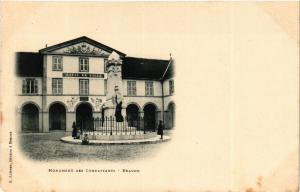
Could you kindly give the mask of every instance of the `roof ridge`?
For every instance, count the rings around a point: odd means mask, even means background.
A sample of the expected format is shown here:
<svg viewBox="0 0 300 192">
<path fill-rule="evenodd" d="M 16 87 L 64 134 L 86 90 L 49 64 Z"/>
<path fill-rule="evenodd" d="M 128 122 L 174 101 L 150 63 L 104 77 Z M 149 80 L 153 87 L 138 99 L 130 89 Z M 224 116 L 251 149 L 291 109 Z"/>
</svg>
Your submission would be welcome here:
<svg viewBox="0 0 300 192">
<path fill-rule="evenodd" d="M 59 43 L 53 45 L 45 48 L 40 49 L 39 52 L 40 53 L 46 51 L 51 51 L 68 46 L 74 44 L 72 43 L 77 43 L 77 41 L 81 41 L 85 40 L 90 43 L 95 45 L 96 47 L 98 44 L 98 46 L 107 51 L 114 51 L 123 56 L 126 56 L 126 54 L 113 48 L 101 43 L 86 36 L 82 36 L 80 37 L 66 41 Z"/>
</svg>

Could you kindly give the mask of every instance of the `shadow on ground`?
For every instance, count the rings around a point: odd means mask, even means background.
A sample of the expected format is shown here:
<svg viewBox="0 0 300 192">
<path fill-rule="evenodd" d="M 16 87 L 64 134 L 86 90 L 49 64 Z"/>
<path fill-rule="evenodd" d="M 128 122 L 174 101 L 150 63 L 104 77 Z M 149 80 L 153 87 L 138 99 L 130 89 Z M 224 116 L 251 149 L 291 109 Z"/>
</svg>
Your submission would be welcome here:
<svg viewBox="0 0 300 192">
<path fill-rule="evenodd" d="M 53 132 L 49 133 L 42 133 L 20 134 L 20 146 L 22 150 L 28 158 L 35 160 L 44 161 L 53 161 L 64 160 L 77 161 L 88 160 L 95 161 L 99 160 L 116 161 L 131 161 L 154 156 L 157 155 L 161 148 L 169 142 L 165 142 L 152 144 L 142 144 L 120 145 L 102 145 L 98 146 L 92 145 L 78 145 L 61 142 L 60 138 L 68 135 L 68 133 L 62 132 Z M 171 134 L 167 132 L 166 134 Z"/>
</svg>

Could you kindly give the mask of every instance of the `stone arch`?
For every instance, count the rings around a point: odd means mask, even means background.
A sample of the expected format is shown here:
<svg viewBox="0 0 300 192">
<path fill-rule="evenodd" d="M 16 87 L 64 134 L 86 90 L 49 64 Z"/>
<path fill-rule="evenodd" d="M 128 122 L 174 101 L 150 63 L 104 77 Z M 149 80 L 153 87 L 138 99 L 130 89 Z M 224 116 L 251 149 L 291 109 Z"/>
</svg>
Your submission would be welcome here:
<svg viewBox="0 0 300 192">
<path fill-rule="evenodd" d="M 21 110 L 21 130 L 24 132 L 38 132 L 39 130 L 39 110 L 38 105 L 37 105 L 33 102 L 27 102 L 23 104 Z"/>
<path fill-rule="evenodd" d="M 175 126 L 176 110 L 176 106 L 174 102 L 172 100 L 167 106 L 167 108 L 165 120 L 165 127 L 168 128 L 173 128 Z"/>
<path fill-rule="evenodd" d="M 65 105 L 61 102 L 54 102 L 50 104 L 49 109 L 49 130 L 66 130 L 66 115 L 67 109 Z"/>
<path fill-rule="evenodd" d="M 142 112 L 142 109 L 138 103 L 134 102 L 128 102 L 126 108 L 130 105 L 132 104 L 137 106 L 140 112 L 141 110 Z"/>
<path fill-rule="evenodd" d="M 64 107 L 67 113 L 68 109 L 67 105 L 63 102 L 61 101 L 55 101 L 51 103 L 50 103 L 47 108 L 48 113 L 50 108 L 50 107 L 55 104 L 61 104 L 63 107 L 64 105 Z"/>
<path fill-rule="evenodd" d="M 174 102 L 172 101 L 170 101 L 167 106 L 167 111 L 170 107 L 171 106 L 173 105 L 175 109 L 176 107 L 176 106 Z"/>
<path fill-rule="evenodd" d="M 76 120 L 76 125 L 80 127 L 80 129 L 85 130 L 91 130 L 93 125 L 92 126 L 92 121 L 93 117 L 94 109 L 91 103 L 87 102 L 80 102 L 75 106 Z"/>
<path fill-rule="evenodd" d="M 129 126 L 133 127 L 137 127 L 139 125 L 137 125 L 139 121 L 139 117 L 140 109 L 139 105 L 133 102 L 131 103 L 129 103 L 126 108 L 126 115 L 128 123 Z"/>
<path fill-rule="evenodd" d="M 36 102 L 31 101 L 27 101 L 23 103 L 22 104 L 20 108 L 19 107 L 19 112 L 22 113 L 22 110 L 24 106 L 28 104 L 32 104 L 36 106 L 37 107 L 39 112 L 41 112 L 41 108 L 40 107 Z"/>
<path fill-rule="evenodd" d="M 157 105 L 151 102 L 147 102 L 143 107 L 144 117 L 144 129 L 153 130 L 155 130 L 157 122 L 157 116 L 156 112 L 158 111 Z"/>
<path fill-rule="evenodd" d="M 81 101 L 77 103 L 74 107 L 74 111 L 75 113 L 79 105 L 83 104 L 87 104 L 90 105 L 91 108 L 93 113 L 95 112 L 95 108 L 94 108 L 93 104 L 87 101 Z M 103 104 L 101 107 L 102 109 Z"/>
<path fill-rule="evenodd" d="M 148 102 L 144 104 L 142 108 L 143 112 L 144 110 L 144 109 L 147 105 L 151 105 L 155 106 L 156 111 L 159 111 L 159 109 L 158 105 L 152 102 Z"/>
</svg>

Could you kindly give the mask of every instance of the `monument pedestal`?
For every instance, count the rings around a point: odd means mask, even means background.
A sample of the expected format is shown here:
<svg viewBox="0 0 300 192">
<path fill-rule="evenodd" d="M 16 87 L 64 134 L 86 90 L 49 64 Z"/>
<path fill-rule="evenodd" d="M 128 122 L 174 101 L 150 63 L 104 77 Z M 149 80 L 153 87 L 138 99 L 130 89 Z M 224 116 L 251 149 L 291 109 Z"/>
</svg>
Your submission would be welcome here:
<svg viewBox="0 0 300 192">
<path fill-rule="evenodd" d="M 115 120 L 115 108 L 111 107 L 107 108 L 105 108 L 104 111 L 104 118 L 109 118 L 107 119 L 111 118 L 114 118 Z"/>
</svg>

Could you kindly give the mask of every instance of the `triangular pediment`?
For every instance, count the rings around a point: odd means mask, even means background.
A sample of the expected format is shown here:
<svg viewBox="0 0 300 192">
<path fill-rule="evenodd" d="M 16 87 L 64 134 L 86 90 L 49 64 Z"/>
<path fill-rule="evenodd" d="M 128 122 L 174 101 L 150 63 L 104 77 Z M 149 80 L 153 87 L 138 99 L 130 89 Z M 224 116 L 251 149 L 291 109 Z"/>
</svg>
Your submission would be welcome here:
<svg viewBox="0 0 300 192">
<path fill-rule="evenodd" d="M 85 42 L 81 42 L 83 43 L 79 43 L 69 46 L 56 50 L 52 51 L 52 53 L 59 54 L 76 54 L 74 55 L 81 54 L 94 55 L 108 57 L 110 54 L 110 52 L 104 50 L 98 47 L 92 45 Z"/>
<path fill-rule="evenodd" d="M 45 48 L 40 50 L 40 53 L 45 54 L 57 54 L 78 55 L 89 55 L 107 57 L 114 51 L 121 55 L 121 56 L 125 56 L 125 54 L 119 51 L 100 43 L 89 38 L 84 36 L 85 37 L 82 37 L 65 42 Z"/>
</svg>

